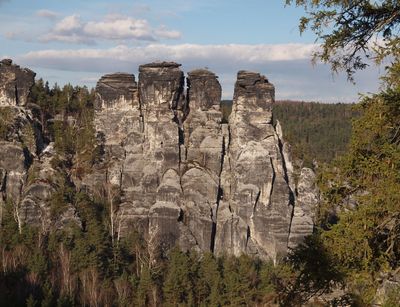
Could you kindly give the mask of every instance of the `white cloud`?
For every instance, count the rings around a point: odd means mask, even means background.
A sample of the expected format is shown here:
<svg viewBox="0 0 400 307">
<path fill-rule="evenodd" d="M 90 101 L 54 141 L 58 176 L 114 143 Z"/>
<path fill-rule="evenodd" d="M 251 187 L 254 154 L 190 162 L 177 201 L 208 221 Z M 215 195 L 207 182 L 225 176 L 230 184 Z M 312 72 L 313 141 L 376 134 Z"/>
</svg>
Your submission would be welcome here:
<svg viewBox="0 0 400 307">
<path fill-rule="evenodd" d="M 49 33 L 41 36 L 40 40 L 44 42 L 57 41 L 72 43 L 79 43 L 94 44 L 98 40 L 114 40 L 119 41 L 138 40 L 151 42 L 160 39 L 177 39 L 181 37 L 180 31 L 170 30 L 163 26 L 159 29 L 155 29 L 144 19 L 139 19 L 118 15 L 108 15 L 101 21 L 83 21 L 79 15 L 75 14 L 64 18 L 55 25 L 53 30 Z"/>
<path fill-rule="evenodd" d="M 311 53 L 315 46 L 306 44 L 266 45 L 240 45 L 236 44 L 218 45 L 207 45 L 185 44 L 175 45 L 151 44 L 151 45 L 140 47 L 129 47 L 122 45 L 107 49 L 102 49 L 90 48 L 86 49 L 48 50 L 34 51 L 23 55 L 20 59 L 26 62 L 43 67 L 74 71 L 85 71 L 104 72 L 109 71 L 110 67 L 121 70 L 128 62 L 130 67 L 139 65 L 148 62 L 166 60 L 180 62 L 190 66 L 209 66 L 224 71 L 232 67 L 242 66 L 250 68 L 276 61 L 308 60 Z"/>
<path fill-rule="evenodd" d="M 162 26 L 154 32 L 156 36 L 169 39 L 177 39 L 181 38 L 181 34 L 179 31 L 173 30 L 168 30 L 164 25 Z"/>
<path fill-rule="evenodd" d="M 55 18 L 59 17 L 59 13 L 49 10 L 45 9 L 41 9 L 41 10 L 36 11 L 36 15 L 43 18 L 53 19 L 57 19 Z"/>
<path fill-rule="evenodd" d="M 267 75 L 271 82 L 275 84 L 278 99 L 293 99 L 339 101 L 353 101 L 357 99 L 359 92 L 374 91 L 378 82 L 378 75 L 376 71 L 371 69 L 359 75 L 357 87 L 346 82 L 345 76 L 338 76 L 333 80 L 329 67 L 322 65 L 318 65 L 314 68 L 310 61 L 311 52 L 317 47 L 312 44 L 249 45 L 230 44 L 222 45 L 207 45 L 185 44 L 176 45 L 153 44 L 142 47 L 128 47 L 123 45 L 107 49 L 100 49 L 92 48 L 72 50 L 51 50 L 33 51 L 19 57 L 16 61 L 31 67 L 68 71 L 73 71 L 83 75 L 72 81 L 81 82 L 88 73 L 102 74 L 118 71 L 136 73 L 139 65 L 155 61 L 175 61 L 182 64 L 185 72 L 195 68 L 208 67 L 219 76 L 224 91 L 222 96 L 226 99 L 232 97 L 233 87 L 237 71 L 242 69 L 258 71 Z"/>
<path fill-rule="evenodd" d="M 82 30 L 83 24 L 80 19 L 79 15 L 74 14 L 66 17 L 56 24 L 54 30 L 55 33 L 68 35 L 69 34 L 80 32 Z"/>
<path fill-rule="evenodd" d="M 71 15 L 64 18 L 55 25 L 53 31 L 50 32 L 44 35 L 40 36 L 40 41 L 45 42 L 55 41 L 59 41 L 71 43 L 95 44 L 95 40 L 92 38 L 85 35 L 83 31 L 84 24 L 81 20 L 80 16 L 75 14 L 76 15 Z"/>
<path fill-rule="evenodd" d="M 113 40 L 134 39 L 150 41 L 154 41 L 155 39 L 153 35 L 152 30 L 150 26 L 147 21 L 142 19 L 122 18 L 123 19 L 108 20 L 100 22 L 89 22 L 84 26 L 83 31 L 86 34 L 91 37 L 96 37 Z"/>
</svg>

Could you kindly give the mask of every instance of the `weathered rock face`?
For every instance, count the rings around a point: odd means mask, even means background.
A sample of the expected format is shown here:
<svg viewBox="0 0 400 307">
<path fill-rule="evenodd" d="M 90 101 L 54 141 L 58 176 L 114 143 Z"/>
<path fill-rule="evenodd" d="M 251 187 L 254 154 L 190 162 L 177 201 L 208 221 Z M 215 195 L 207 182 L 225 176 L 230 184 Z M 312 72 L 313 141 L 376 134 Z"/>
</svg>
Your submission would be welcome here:
<svg viewBox="0 0 400 307">
<path fill-rule="evenodd" d="M 304 237 L 313 233 L 314 227 L 314 222 L 315 210 L 319 201 L 319 191 L 316 185 L 316 176 L 312 169 L 306 168 L 302 168 L 297 186 L 297 191 L 296 206 L 295 206 L 291 225 L 288 248 L 294 248 L 303 241 Z"/>
<path fill-rule="evenodd" d="M 61 228 L 71 221 L 80 227 L 80 221 L 71 204 L 58 217 L 52 217 L 49 202 L 51 197 L 59 183 L 57 178 L 58 174 L 51 164 L 54 153 L 51 144 L 42 152 L 42 138 L 39 128 L 34 119 L 31 110 L 26 107 L 30 90 L 34 83 L 34 73 L 28 69 L 24 69 L 12 64 L 11 60 L 2 60 L 0 64 L 0 184 L 0 206 L 4 206 L 6 200 L 14 205 L 14 213 L 20 228 L 24 225 L 38 226 L 47 231 L 51 224 L 57 223 L 57 228 Z"/>
<path fill-rule="evenodd" d="M 121 200 L 118 206 L 118 211 L 113 222 L 114 233 L 126 233 L 131 226 L 140 228 L 149 236 L 160 236 L 171 237 L 170 241 L 175 242 L 179 236 L 178 220 L 181 213 L 179 200 L 181 199 L 179 141 L 179 102 L 182 98 L 184 78 L 178 64 L 165 62 L 140 66 L 139 87 L 135 81 L 133 75 L 123 74 L 105 75 L 99 82 L 96 88 L 96 98 L 95 123 L 100 146 L 104 148 L 103 162 L 96 166 L 95 172 L 86 178 L 86 185 L 93 191 L 103 189 L 111 202 L 115 197 Z"/>
<path fill-rule="evenodd" d="M 0 192 L 0 205 L 4 205 L 5 201 L 9 200 L 17 205 L 21 201 L 23 190 L 27 177 L 27 173 L 33 159 L 36 155 L 37 151 L 37 136 L 31 112 L 23 107 L 27 102 L 29 92 L 34 82 L 34 73 L 27 69 L 21 69 L 18 65 L 13 65 L 11 60 L 2 60 L 0 63 L 0 160 L 1 187 Z"/>
<path fill-rule="evenodd" d="M 25 68 L 23 69 L 16 65 L 13 65 L 11 60 L 5 59 L 0 62 L 0 106 L 22 106 L 26 105 L 29 92 L 34 83 L 35 73 L 30 70 Z"/>
<path fill-rule="evenodd" d="M 143 123 L 143 141 L 142 162 L 137 167 L 135 177 L 140 180 L 139 184 L 129 199 L 136 209 L 139 205 L 140 213 L 148 210 L 148 230 L 150 239 L 157 237 L 166 242 L 175 242 L 180 236 L 181 231 L 178 224 L 181 214 L 180 201 L 182 193 L 180 183 L 179 126 L 178 110 L 180 101 L 183 93 L 184 76 L 177 63 L 162 62 L 139 66 L 139 98 Z"/>
<path fill-rule="evenodd" d="M 196 70 L 188 73 L 188 109 L 190 110 L 183 127 L 184 143 L 181 147 L 182 167 L 182 175 L 181 182 L 182 186 L 185 217 L 184 221 L 188 226 L 200 249 L 213 251 L 215 242 L 216 216 L 220 194 L 220 177 L 224 152 L 224 138 L 222 133 L 220 104 L 221 96 L 221 87 L 215 75 L 207 70 Z"/>
<path fill-rule="evenodd" d="M 103 159 L 105 163 L 96 166 L 97 170 L 94 174 L 86 178 L 86 182 L 89 186 L 94 187 L 99 191 L 105 188 L 105 183 L 109 183 L 120 188 L 122 179 L 121 176 L 126 153 L 124 147 L 129 145 L 129 141 L 139 134 L 139 143 L 142 143 L 141 135 L 142 125 L 140 118 L 140 108 L 138 100 L 137 84 L 133 75 L 127 74 L 117 73 L 103 76 L 98 83 L 96 88 L 95 111 L 95 127 L 99 144 L 103 149 Z"/>
<path fill-rule="evenodd" d="M 294 182 L 289 145 L 283 141 L 280 125 L 272 126 L 272 105 L 274 101 L 274 86 L 263 76 L 257 73 L 240 71 L 236 82 L 232 113 L 228 124 L 222 124 L 220 107 L 221 87 L 215 74 L 205 69 L 190 71 L 187 78 L 187 93 L 184 92 L 184 76 L 179 64 L 171 62 L 140 65 L 138 84 L 132 74 L 118 73 L 105 75 L 97 82 L 94 123 L 101 157 L 93 167 L 92 173 L 82 178 L 73 178 L 76 189 L 85 189 L 93 195 L 105 197 L 108 204 L 113 239 L 126 235 L 134 228 L 139 229 L 150 243 L 157 242 L 165 248 L 177 245 L 186 250 L 211 251 L 217 254 L 252 254 L 276 260 L 285 255 L 289 248 L 296 246 L 313 230 L 313 209 L 318 199 L 312 171 L 303 168 L 297 188 Z M 19 223 L 40 226 L 44 230 L 64 227 L 72 223 L 80 227 L 80 220 L 72 204 L 63 204 L 63 208 L 54 207 L 53 195 L 66 180 L 51 164 L 56 154 L 51 143 L 43 151 L 31 112 L 25 107 L 35 73 L 14 65 L 9 60 L 0 63 L 0 112 L 3 120 L 0 124 L 0 206 L 7 198 L 13 201 Z"/>
<path fill-rule="evenodd" d="M 278 258 L 286 253 L 291 219 L 294 203 L 294 194 L 289 185 L 281 141 L 272 124 L 272 112 L 271 107 L 274 100 L 274 87 L 264 77 L 256 73 L 240 71 L 236 82 L 232 112 L 229 121 L 230 138 L 222 176 L 223 200 L 220 205 L 218 216 L 216 244 L 217 252 L 222 253 L 226 252 L 238 255 L 243 252 L 255 254 L 265 257 Z"/>
<path fill-rule="evenodd" d="M 292 220 L 296 199 L 296 194 L 288 145 L 282 140 L 281 129 L 272 125 L 272 106 L 274 99 L 274 86 L 258 73 L 239 71 L 235 90 L 233 108 L 229 124 L 221 124 L 221 87 L 215 74 L 205 70 L 195 70 L 188 73 L 186 98 L 183 91 L 184 77 L 177 63 L 162 62 L 140 66 L 138 87 L 131 75 L 119 74 L 107 75 L 100 79 L 97 88 L 96 127 L 101 145 L 104 149 L 104 160 L 90 178 L 98 180 L 97 186 L 115 186 L 121 193 L 113 232 L 124 235 L 131 227 L 139 227 L 150 241 L 157 237 L 169 246 L 179 244 L 182 248 L 233 254 L 249 253 L 276 259 L 286 254 L 289 246 L 301 242 L 302 238 L 312 232 L 312 207 L 315 203 L 311 183 L 302 182 L 298 198 L 302 206 Z"/>
<path fill-rule="evenodd" d="M 135 101 L 137 104 L 137 86 L 134 75 L 122 73 L 117 73 L 113 74 L 104 75 L 98 82 L 96 88 L 97 98 L 95 102 L 95 109 L 99 110 L 117 108 L 125 108 L 130 106 L 134 107 Z"/>
<path fill-rule="evenodd" d="M 2 187 L 3 197 L 9 199 L 13 200 L 18 201 L 20 197 L 24 181 L 25 181 L 27 169 L 27 160 L 24 154 L 23 147 L 19 144 L 15 144 L 11 142 L 4 142 L 4 141 L 0 143 L 0 168 L 3 178 L 2 183 Z"/>
</svg>

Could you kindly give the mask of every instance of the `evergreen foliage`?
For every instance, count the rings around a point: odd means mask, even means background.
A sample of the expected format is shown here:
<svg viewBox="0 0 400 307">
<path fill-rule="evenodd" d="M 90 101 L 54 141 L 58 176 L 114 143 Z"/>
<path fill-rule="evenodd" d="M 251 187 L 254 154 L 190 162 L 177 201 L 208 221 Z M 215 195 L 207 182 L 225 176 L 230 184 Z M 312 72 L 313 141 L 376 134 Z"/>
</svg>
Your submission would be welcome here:
<svg viewBox="0 0 400 307">
<path fill-rule="evenodd" d="M 336 266 L 343 275 L 343 280 L 355 306 L 367 306 L 372 304 L 378 287 L 377 276 L 397 275 L 400 269 L 400 146 L 400 47 L 399 29 L 400 25 L 400 9 L 398 1 L 385 0 L 381 1 L 302 1 L 294 1 L 288 0 L 287 4 L 295 3 L 308 9 L 308 15 L 301 19 L 300 27 L 302 31 L 310 27 L 322 41 L 322 49 L 315 56 L 331 64 L 334 71 L 345 69 L 350 79 L 356 70 L 365 68 L 363 54 L 372 55 L 379 64 L 386 59 L 388 64 L 383 80 L 382 89 L 379 93 L 363 97 L 356 107 L 361 116 L 354 121 L 352 135 L 348 152 L 320 173 L 320 185 L 324 201 L 319 208 L 319 214 L 321 229 L 319 236 L 324 247 L 335 261 Z M 393 303 L 393 298 L 387 296 L 386 301 L 389 306 Z M 374 44 L 374 37 L 383 38 L 379 44 Z"/>
<path fill-rule="evenodd" d="M 278 102 L 275 106 L 274 115 L 282 124 L 285 139 L 291 143 L 296 157 L 304 160 L 307 166 L 316 162 L 334 162 L 320 170 L 319 179 L 323 200 L 318 209 L 319 231 L 294 250 L 284 262 L 276 265 L 248 256 L 223 256 L 218 258 L 211 254 L 202 255 L 173 248 L 168 251 L 134 231 L 124 238 L 115 238 L 110 221 L 112 200 L 104 193 L 95 198 L 75 189 L 70 180 L 72 174 L 78 178 L 90 172 L 92 165 L 98 160 L 101 149 L 96 146 L 93 123 L 93 93 L 86 88 L 67 85 L 62 88 L 56 85 L 52 88 L 41 79 L 33 87 L 31 102 L 39 106 L 31 111 L 38 117 L 46 142 L 53 141 L 57 155 L 52 162 L 57 171 L 56 190 L 49 202 L 52 216 L 60 215 L 67 204 L 73 203 L 82 222 L 82 227 L 72 226 L 50 232 L 34 227 L 19 227 L 14 203 L 9 199 L 3 207 L 0 229 L 0 305 L 13 306 L 253 306 L 261 305 L 300 306 L 343 285 L 345 294 L 332 305 L 367 306 L 372 303 L 376 293 L 378 276 L 400 272 L 400 61 L 399 40 L 397 34 L 400 12 L 397 1 L 298 1 L 288 1 L 311 8 L 309 16 L 301 21 L 301 30 L 310 26 L 324 42 L 321 53 L 315 55 L 332 64 L 334 70 L 344 68 L 351 79 L 354 70 L 366 67 L 357 52 L 369 49 L 368 43 L 373 34 L 381 34 L 385 42 L 384 46 L 376 46 L 376 60 L 381 61 L 389 56 L 391 61 L 384 79 L 384 89 L 379 93 L 363 98 L 356 108 L 342 104 L 333 105 L 313 103 Z M 9 110 L 5 107 L 0 116 L 0 138 L 7 138 Z M 383 306 L 397 306 L 399 299 L 399 288 L 394 288 L 385 299 Z M 229 102 L 222 103 L 223 121 L 227 121 L 230 110 Z M 335 20 L 331 34 L 323 32 L 327 20 Z M 32 167 L 28 180 L 35 181 L 37 170 Z M 28 131 L 25 146 L 31 144 Z M 349 121 L 355 117 L 351 131 Z"/>
<path fill-rule="evenodd" d="M 354 108 L 354 105 L 341 103 L 333 104 L 310 102 L 278 101 L 273 106 L 273 110 L 274 120 L 280 122 L 282 128 L 284 140 L 291 145 L 293 157 L 302 161 L 304 166 L 313 167 L 314 161 L 318 163 L 328 163 L 345 153 L 350 139 L 352 128 L 352 119 L 356 118 L 358 113 Z"/>
<path fill-rule="evenodd" d="M 304 7 L 307 14 L 301 18 L 299 26 L 300 32 L 308 30 L 313 31 L 321 42 L 321 48 L 314 53 L 314 60 L 320 60 L 330 64 L 333 72 L 344 70 L 347 74 L 349 79 L 353 81 L 353 75 L 357 70 L 364 69 L 368 66 L 366 59 L 378 55 L 377 60 L 382 61 L 385 57 L 389 57 L 398 51 L 400 46 L 399 34 L 400 28 L 400 3 L 396 0 L 384 0 L 380 1 L 358 0 L 354 1 L 342 0 L 286 0 L 287 5 L 293 4 Z"/>
<path fill-rule="evenodd" d="M 354 124 L 354 131 L 348 153 L 343 157 L 332 167 L 321 174 L 320 183 L 325 196 L 325 203 L 321 208 L 321 221 L 326 230 L 322 234 L 325 243 L 331 250 L 335 258 L 340 262 L 342 269 L 348 276 L 348 283 L 353 284 L 365 304 L 369 303 L 376 286 L 373 281 L 377 272 L 389 272 L 399 268 L 400 258 L 400 150 L 400 88 L 391 87 L 381 93 L 364 98 L 358 106 L 362 115 Z M 337 217 L 338 221 L 333 224 L 329 221 L 329 215 L 334 211 L 338 212 Z"/>
</svg>

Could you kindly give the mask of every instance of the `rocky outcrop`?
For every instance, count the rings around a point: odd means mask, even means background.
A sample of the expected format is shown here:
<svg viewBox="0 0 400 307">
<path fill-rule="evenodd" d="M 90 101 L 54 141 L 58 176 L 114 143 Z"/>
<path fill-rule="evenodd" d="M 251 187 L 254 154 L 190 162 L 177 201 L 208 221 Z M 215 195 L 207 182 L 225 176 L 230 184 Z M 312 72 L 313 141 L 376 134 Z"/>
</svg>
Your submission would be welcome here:
<svg viewBox="0 0 400 307">
<path fill-rule="evenodd" d="M 98 193 L 106 187 L 105 183 L 109 183 L 120 188 L 122 184 L 122 179 L 121 175 L 125 158 L 125 151 L 124 147 L 128 147 L 136 135 L 139 138 L 138 143 L 142 143 L 141 135 L 142 125 L 140 118 L 140 108 L 138 100 L 137 84 L 133 75 L 118 73 L 107 75 L 101 78 L 96 87 L 95 110 L 95 121 L 94 121 L 98 142 L 102 152 L 103 163 L 96 165 L 96 171 L 85 179 L 84 185 L 87 185 L 95 189 Z"/>
<path fill-rule="evenodd" d="M 287 253 L 289 244 L 298 244 L 306 234 L 310 234 L 312 230 L 302 216 L 312 219 L 311 213 L 312 189 L 304 183 L 298 197 L 302 207 L 293 213 L 296 200 L 296 190 L 288 145 L 283 141 L 280 127 L 274 127 L 272 123 L 272 106 L 274 99 L 274 87 L 263 75 L 240 70 L 235 88 L 233 110 L 228 124 L 222 124 L 220 107 L 221 87 L 215 74 L 207 70 L 195 70 L 188 73 L 186 98 L 184 94 L 184 77 L 179 64 L 167 62 L 142 65 L 139 69 L 139 80 L 137 85 L 132 75 L 120 74 L 107 75 L 101 78 L 96 89 L 96 111 L 95 122 L 100 146 L 104 149 L 103 161 L 89 177 L 87 186 L 91 189 L 102 186 L 111 201 L 119 198 L 113 228 L 114 235 L 124 235 L 132 227 L 139 228 L 152 243 L 156 237 L 168 246 L 179 244 L 181 248 L 232 254 L 250 253 L 265 258 L 278 259 Z"/>
<path fill-rule="evenodd" d="M 218 205 L 220 198 L 220 177 L 224 155 L 224 137 L 222 132 L 220 104 L 221 96 L 221 87 L 217 79 L 216 75 L 206 70 L 195 70 L 188 73 L 187 84 L 188 82 L 187 98 L 189 111 L 183 126 L 183 145 L 181 146 L 182 172 L 181 185 L 182 183 L 184 210 L 184 220 L 196 240 L 198 247 L 202 250 L 214 250 Z"/>
<path fill-rule="evenodd" d="M 142 232 L 145 239 L 162 248 L 178 245 L 185 250 L 211 251 L 217 254 L 252 254 L 264 258 L 279 259 L 313 230 L 313 209 L 318 199 L 312 171 L 304 169 L 296 187 L 290 156 L 290 146 L 283 141 L 280 125 L 272 125 L 272 107 L 274 100 L 274 86 L 263 76 L 255 72 L 240 71 L 236 82 L 232 112 L 228 124 L 221 123 L 221 87 L 216 74 L 204 69 L 188 72 L 186 93 L 184 76 L 179 64 L 170 61 L 140 65 L 138 83 L 133 74 L 119 73 L 104 75 L 95 87 L 94 120 L 99 156 L 90 173 L 73 179 L 76 188 L 85 190 L 94 197 L 102 197 L 106 201 L 113 240 L 126 235 L 134 228 Z M 1 93 L 0 108 L 3 120 L 0 129 L 0 181 L 1 201 L 12 198 L 20 226 L 26 224 L 40 226 L 45 232 L 53 227 L 62 229 L 71 223 L 81 228 L 80 220 L 73 205 L 63 203 L 60 208 L 56 197 L 64 185 L 71 183 L 52 162 L 60 160 L 51 142 L 43 151 L 39 144 L 40 134 L 26 105 L 34 74 L 7 61 L 0 63 L 0 83 Z"/>
<path fill-rule="evenodd" d="M 117 73 L 113 74 L 104 75 L 98 82 L 96 88 L 97 99 L 95 101 L 95 109 L 100 110 L 118 108 L 134 107 L 134 103 L 137 102 L 137 86 L 134 75 L 122 73 Z"/>
<path fill-rule="evenodd" d="M 14 200 L 15 202 L 19 201 L 23 185 L 26 178 L 27 170 L 27 164 L 28 162 L 21 144 L 14 144 L 16 143 L 2 141 L 0 144 L 0 170 L 2 174 L 2 193 L 4 199 Z"/>
<path fill-rule="evenodd" d="M 37 152 L 38 137 L 36 128 L 30 111 L 24 107 L 27 103 L 30 90 L 34 83 L 34 73 L 28 69 L 23 69 L 16 65 L 13 65 L 11 60 L 2 60 L 0 63 L 0 168 L 1 180 L 0 199 L 4 206 L 5 199 L 17 204 L 21 201 L 23 186 L 24 188 L 28 170 Z"/>
<path fill-rule="evenodd" d="M 21 225 L 26 224 L 32 226 L 40 227 L 44 231 L 50 231 L 52 226 L 56 229 L 63 229 L 64 227 L 73 225 L 82 228 L 80 219 L 73 204 L 61 202 L 59 198 L 54 197 L 54 193 L 60 193 L 66 184 L 63 174 L 53 166 L 52 160 L 56 157 L 60 159 L 54 149 L 54 144 L 50 143 L 37 158 L 34 159 L 32 165 L 28 168 L 27 177 L 21 192 L 21 200 L 17 205 L 18 218 Z"/>
<path fill-rule="evenodd" d="M 4 206 L 5 202 L 8 201 L 17 205 L 21 200 L 22 196 L 22 192 L 26 181 L 28 170 L 37 152 L 37 136 L 31 112 L 23 107 L 27 102 L 29 93 L 34 81 L 35 74 L 27 69 L 21 69 L 18 65 L 13 65 L 11 60 L 2 60 L 0 63 L 0 171 L 1 177 L 0 188 L 0 205 Z"/>
<path fill-rule="evenodd" d="M 5 60 L 0 61 L 0 106 L 25 106 L 27 103 L 30 90 L 34 83 L 35 73 L 28 69 L 17 66 L 12 64 L 12 60 L 8 59 L 3 59 Z"/>
<path fill-rule="evenodd" d="M 80 221 L 76 214 L 75 210 L 71 204 L 59 211 L 57 216 L 52 216 L 50 199 L 60 184 L 58 179 L 59 173 L 53 167 L 51 162 L 55 154 L 52 144 L 43 150 L 43 143 L 39 125 L 37 124 L 31 111 L 27 106 L 30 90 L 34 83 L 35 74 L 31 71 L 12 64 L 12 60 L 2 60 L 0 64 L 0 206 L 4 206 L 7 201 L 13 205 L 14 214 L 20 229 L 24 225 L 37 226 L 47 231 L 53 223 L 58 223 L 56 228 L 61 228 L 71 221 L 80 227 Z"/>
<path fill-rule="evenodd" d="M 177 223 L 180 212 L 179 202 L 181 195 L 179 168 L 179 103 L 183 94 L 184 76 L 177 63 L 161 63 L 140 66 L 139 87 L 136 82 L 133 75 L 119 73 L 105 76 L 101 78 L 96 88 L 96 98 L 95 123 L 99 144 L 103 149 L 103 161 L 95 167 L 95 171 L 86 178 L 85 185 L 94 193 L 105 193 L 110 203 L 116 199 L 120 200 L 115 205 L 117 213 L 112 221 L 113 234 L 126 233 L 130 227 L 140 227 L 149 237 L 162 234 L 173 238 L 173 242 L 179 237 Z M 174 220 L 176 225 L 171 226 Z"/>
<path fill-rule="evenodd" d="M 303 241 L 304 237 L 313 233 L 314 227 L 315 210 L 319 201 L 319 191 L 316 184 L 316 176 L 313 170 L 307 168 L 303 168 L 300 174 L 297 186 L 296 206 L 295 206 L 291 224 L 288 248 L 294 248 Z"/>
<path fill-rule="evenodd" d="M 229 253 L 238 255 L 244 252 L 275 259 L 286 254 L 291 218 L 294 205 L 294 194 L 289 185 L 285 159 L 282 153 L 282 142 L 272 123 L 272 104 L 274 100 L 274 86 L 261 74 L 244 71 L 240 71 L 236 82 L 232 112 L 229 119 L 229 133 L 230 137 L 227 150 L 227 156 L 224 162 L 222 177 L 223 200 L 220 205 L 218 216 L 216 243 L 217 253 Z"/>
</svg>

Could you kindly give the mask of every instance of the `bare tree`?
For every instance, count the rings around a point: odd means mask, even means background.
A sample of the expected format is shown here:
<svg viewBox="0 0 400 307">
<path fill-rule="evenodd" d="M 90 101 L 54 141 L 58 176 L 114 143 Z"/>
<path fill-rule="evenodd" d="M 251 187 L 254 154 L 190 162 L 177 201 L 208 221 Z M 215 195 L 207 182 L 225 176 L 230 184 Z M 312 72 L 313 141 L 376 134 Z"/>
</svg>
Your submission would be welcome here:
<svg viewBox="0 0 400 307">
<path fill-rule="evenodd" d="M 59 257 L 60 273 L 61 273 L 60 280 L 61 278 L 60 283 L 61 283 L 60 288 L 61 294 L 66 294 L 70 297 L 72 297 L 74 293 L 75 289 L 75 280 L 73 275 L 71 271 L 71 253 L 63 246 L 65 245 L 61 243 L 59 249 L 59 254 L 58 252 Z"/>
<path fill-rule="evenodd" d="M 81 293 L 82 297 L 82 303 L 87 304 L 94 307 L 101 306 L 101 297 L 100 293 L 101 291 L 99 274 L 96 268 L 91 268 L 87 269 L 80 274 L 80 280 L 82 284 L 82 288 L 83 288 Z"/>
<path fill-rule="evenodd" d="M 109 182 L 106 182 L 103 186 L 106 196 L 107 202 L 109 207 L 110 229 L 112 243 L 113 247 L 115 243 L 115 230 L 116 216 L 118 209 L 118 207 L 120 192 L 119 188 Z"/>
</svg>

